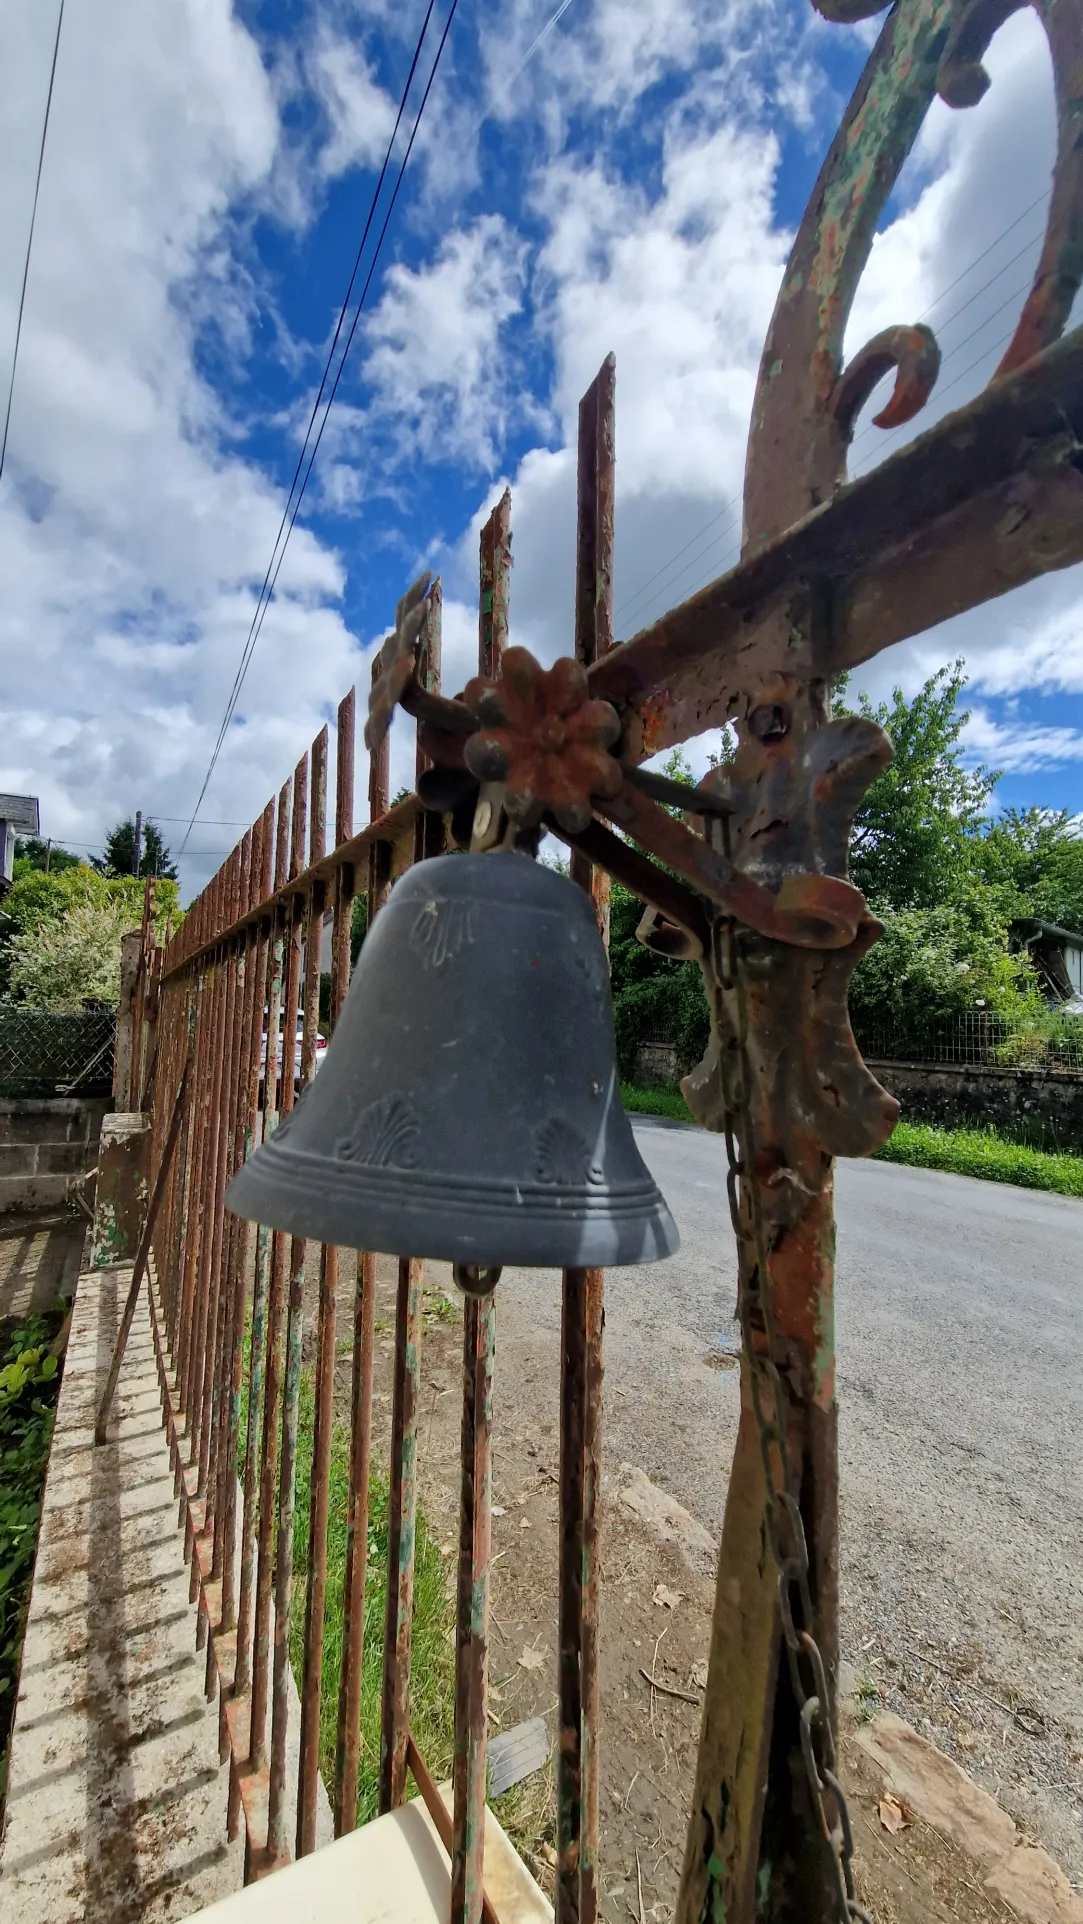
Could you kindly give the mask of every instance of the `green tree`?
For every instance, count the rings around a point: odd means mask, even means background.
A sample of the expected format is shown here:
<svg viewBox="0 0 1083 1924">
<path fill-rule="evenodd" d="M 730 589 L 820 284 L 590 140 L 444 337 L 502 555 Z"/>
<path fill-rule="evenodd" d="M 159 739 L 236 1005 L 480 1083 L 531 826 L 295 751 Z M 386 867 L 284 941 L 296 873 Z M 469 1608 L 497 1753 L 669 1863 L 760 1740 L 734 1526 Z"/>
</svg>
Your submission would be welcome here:
<svg viewBox="0 0 1083 1924">
<path fill-rule="evenodd" d="M 897 687 L 890 702 L 874 706 L 865 694 L 859 696 L 856 710 L 847 710 L 845 680 L 835 686 L 835 712 L 856 712 L 878 722 L 893 740 L 894 760 L 875 778 L 855 819 L 850 858 L 851 877 L 874 909 L 934 908 L 955 899 L 975 874 L 975 843 L 999 775 L 984 767 L 969 769 L 963 765 L 960 738 L 970 714 L 958 706 L 966 681 L 961 659 L 932 675 L 909 702 Z"/>
<path fill-rule="evenodd" d="M 619 1072 L 623 1081 L 633 1080 L 640 1043 L 654 1035 L 674 1042 L 683 1067 L 691 1067 L 703 1056 L 709 1033 L 709 1015 L 699 963 L 677 961 L 651 953 L 636 940 L 635 932 L 643 914 L 643 904 L 618 882 L 612 881 L 610 905 L 610 963 Z"/>
<path fill-rule="evenodd" d="M 906 1048 L 908 1038 L 920 1039 L 931 1026 L 969 1011 L 984 1009 L 991 1015 L 1022 1023 L 1037 1017 L 1041 1007 L 1035 975 L 1026 956 L 1009 951 L 1006 920 L 994 894 L 976 888 L 958 900 L 931 908 L 883 910 L 884 933 L 853 973 L 848 1002 L 856 1036 L 869 1052 L 876 1052 L 876 1030 L 889 1030 L 895 1044 Z"/>
<path fill-rule="evenodd" d="M 13 879 L 18 879 L 23 875 L 38 871 L 53 873 L 80 866 L 80 858 L 58 845 L 51 846 L 43 840 L 32 838 L 16 839 Z"/>
<path fill-rule="evenodd" d="M 644 912 L 644 904 L 615 880 L 611 885 L 610 930 L 610 963 L 619 1072 L 623 1081 L 633 1080 L 640 1043 L 654 1036 L 674 1042 L 682 1067 L 692 1067 L 703 1055 L 709 1035 L 709 1015 L 699 963 L 681 962 L 654 954 L 636 941 L 636 929 Z M 679 745 L 668 756 L 661 771 L 670 779 L 690 788 L 696 786 L 691 766 Z"/>
<path fill-rule="evenodd" d="M 113 877 L 132 876 L 136 875 L 136 831 L 134 819 L 128 819 L 117 824 L 106 836 L 103 855 L 93 858 L 95 868 L 105 875 Z M 176 881 L 177 875 L 176 866 L 156 824 L 149 820 L 142 824 L 142 842 L 138 873 L 140 877 L 155 876 Z"/>
<path fill-rule="evenodd" d="M 1014 917 L 1033 917 L 1083 933 L 1083 835 L 1079 819 L 1064 812 L 1032 807 L 1026 810 L 1006 809 L 992 822 L 976 846 L 977 867 L 988 888 L 996 891 L 1006 910 Z"/>
</svg>

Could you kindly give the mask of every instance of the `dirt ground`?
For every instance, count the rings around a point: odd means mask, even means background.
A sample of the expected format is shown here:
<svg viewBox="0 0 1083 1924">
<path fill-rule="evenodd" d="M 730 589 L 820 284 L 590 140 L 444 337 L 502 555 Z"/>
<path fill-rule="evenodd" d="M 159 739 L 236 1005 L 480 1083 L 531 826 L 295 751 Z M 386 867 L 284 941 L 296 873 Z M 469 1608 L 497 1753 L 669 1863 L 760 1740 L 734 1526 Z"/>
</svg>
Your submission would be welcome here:
<svg viewBox="0 0 1083 1924">
<path fill-rule="evenodd" d="M 621 1499 L 621 1465 L 606 1462 L 601 1519 L 601 1910 L 614 1923 L 663 1924 L 673 1915 L 692 1789 L 713 1594 L 711 1556 L 693 1543 L 686 1555 L 629 1510 Z M 490 1702 L 493 1731 L 539 1715 L 555 1726 L 558 1480 L 558 1353 L 550 1330 L 498 1312 L 493 1458 L 493 1553 L 491 1583 Z M 855 1830 L 855 1862 L 862 1901 L 880 1924 L 987 1924 L 1015 1916 L 983 1890 L 974 1863 L 918 1820 L 890 1835 L 877 1814 L 884 1786 L 879 1772 L 855 1741 L 856 1722 L 864 1713 L 859 1669 L 851 1663 L 848 1673 L 858 1695 L 845 1713 L 840 1757 Z M 453 1593 L 457 1527 L 461 1365 L 461 1307 L 445 1267 L 428 1265 L 422 1360 L 423 1391 L 419 1457 L 421 1501 L 447 1560 L 449 1595 Z M 554 1804 L 551 1765 L 501 1802 L 500 1815 L 542 1886 L 552 1895 Z M 373 1415 L 377 1461 L 386 1459 L 389 1439 L 394 1325 L 394 1265 L 380 1260 Z M 348 1415 L 350 1305 L 345 1287 L 339 1316 L 338 1406 Z M 606 1395 L 620 1395 L 620 1383 L 608 1381 Z"/>
</svg>

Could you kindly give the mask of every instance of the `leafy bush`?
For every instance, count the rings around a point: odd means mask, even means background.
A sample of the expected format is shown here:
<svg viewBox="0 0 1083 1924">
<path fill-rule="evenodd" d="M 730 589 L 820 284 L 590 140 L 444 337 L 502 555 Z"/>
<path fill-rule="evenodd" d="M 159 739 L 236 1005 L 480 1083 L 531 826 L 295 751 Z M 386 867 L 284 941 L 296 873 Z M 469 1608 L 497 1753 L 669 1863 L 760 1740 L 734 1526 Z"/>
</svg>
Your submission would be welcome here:
<svg viewBox="0 0 1083 1924">
<path fill-rule="evenodd" d="M 0 946 L 0 984 L 17 1002 L 58 1011 L 77 1011 L 87 1000 L 103 1000 L 114 1005 L 119 1001 L 121 935 L 140 926 L 145 883 L 133 877 L 107 877 L 82 863 L 57 873 L 34 870 L 16 880 L 5 899 L 4 939 Z M 158 932 L 163 935 L 167 918 L 178 919 L 178 892 L 176 882 L 160 881 L 156 898 Z"/>
<path fill-rule="evenodd" d="M 48 1348 L 58 1327 L 59 1317 L 34 1316 L 0 1336 L 0 1761 L 0 1796 L 6 1775 L 6 1745 L 13 1715 L 20 1652 L 35 1555 L 43 1487 L 59 1381 L 59 1364 Z"/>
<path fill-rule="evenodd" d="M 1002 1019 L 1027 1024 L 1039 1019 L 1041 1008 L 1035 977 L 1026 957 L 1008 952 L 1006 927 L 993 899 L 978 890 L 960 900 L 929 909 L 880 910 L 885 932 L 855 970 L 849 994 L 851 1016 L 857 1033 L 871 1025 L 887 1025 L 901 1035 L 921 1036 L 932 1025 L 981 1006 Z"/>
</svg>

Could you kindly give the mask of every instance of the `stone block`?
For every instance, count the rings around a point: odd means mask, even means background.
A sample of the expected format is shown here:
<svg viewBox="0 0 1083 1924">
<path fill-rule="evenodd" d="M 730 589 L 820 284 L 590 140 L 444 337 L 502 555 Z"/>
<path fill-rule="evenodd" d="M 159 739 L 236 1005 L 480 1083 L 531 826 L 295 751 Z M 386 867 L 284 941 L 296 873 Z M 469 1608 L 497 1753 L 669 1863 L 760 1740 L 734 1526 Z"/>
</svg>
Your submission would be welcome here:
<svg viewBox="0 0 1083 1924">
<path fill-rule="evenodd" d="M 136 1251 L 148 1204 L 151 1123 L 149 1115 L 138 1112 L 119 1111 L 104 1117 L 98 1151 L 92 1267 L 99 1268 L 113 1262 L 133 1260 Z"/>
<path fill-rule="evenodd" d="M 55 1209 L 66 1201 L 69 1179 L 66 1175 L 21 1175 L 14 1176 L 0 1175 L 0 1214 L 15 1211 L 30 1213 Z"/>
<path fill-rule="evenodd" d="M 80 1175 L 88 1167 L 88 1151 L 86 1139 L 77 1139 L 68 1141 L 39 1144 L 36 1151 L 36 1174 Z"/>
<path fill-rule="evenodd" d="M 35 1173 L 38 1165 L 39 1145 L 32 1143 L 22 1143 L 10 1142 L 0 1146 L 0 1174 L 6 1177 L 30 1176 Z"/>
</svg>

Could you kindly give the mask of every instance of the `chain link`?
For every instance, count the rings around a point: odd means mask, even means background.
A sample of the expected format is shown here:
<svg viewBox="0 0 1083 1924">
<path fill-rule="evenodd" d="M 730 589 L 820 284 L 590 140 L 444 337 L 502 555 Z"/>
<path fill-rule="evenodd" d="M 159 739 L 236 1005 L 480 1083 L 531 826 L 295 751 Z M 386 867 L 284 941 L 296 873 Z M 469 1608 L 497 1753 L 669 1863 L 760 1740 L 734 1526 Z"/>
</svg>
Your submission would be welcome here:
<svg viewBox="0 0 1083 1924">
<path fill-rule="evenodd" d="M 732 917 L 715 923 L 712 960 L 725 1116 L 728 1198 L 739 1258 L 738 1312 L 766 1483 L 765 1523 L 769 1546 L 779 1571 L 778 1585 L 782 1628 L 792 1686 L 799 1711 L 801 1746 L 814 1812 L 831 1854 L 840 1924 L 873 1924 L 857 1900 L 852 1866 L 853 1836 L 846 1800 L 837 1776 L 835 1745 L 823 1659 L 815 1637 L 808 1550 L 800 1508 L 792 1493 L 787 1438 L 787 1398 L 776 1361 L 778 1350 L 771 1297 L 764 1228 L 758 1185 L 747 1177 L 754 1164 L 747 993 L 739 963 L 737 929 Z"/>
</svg>

